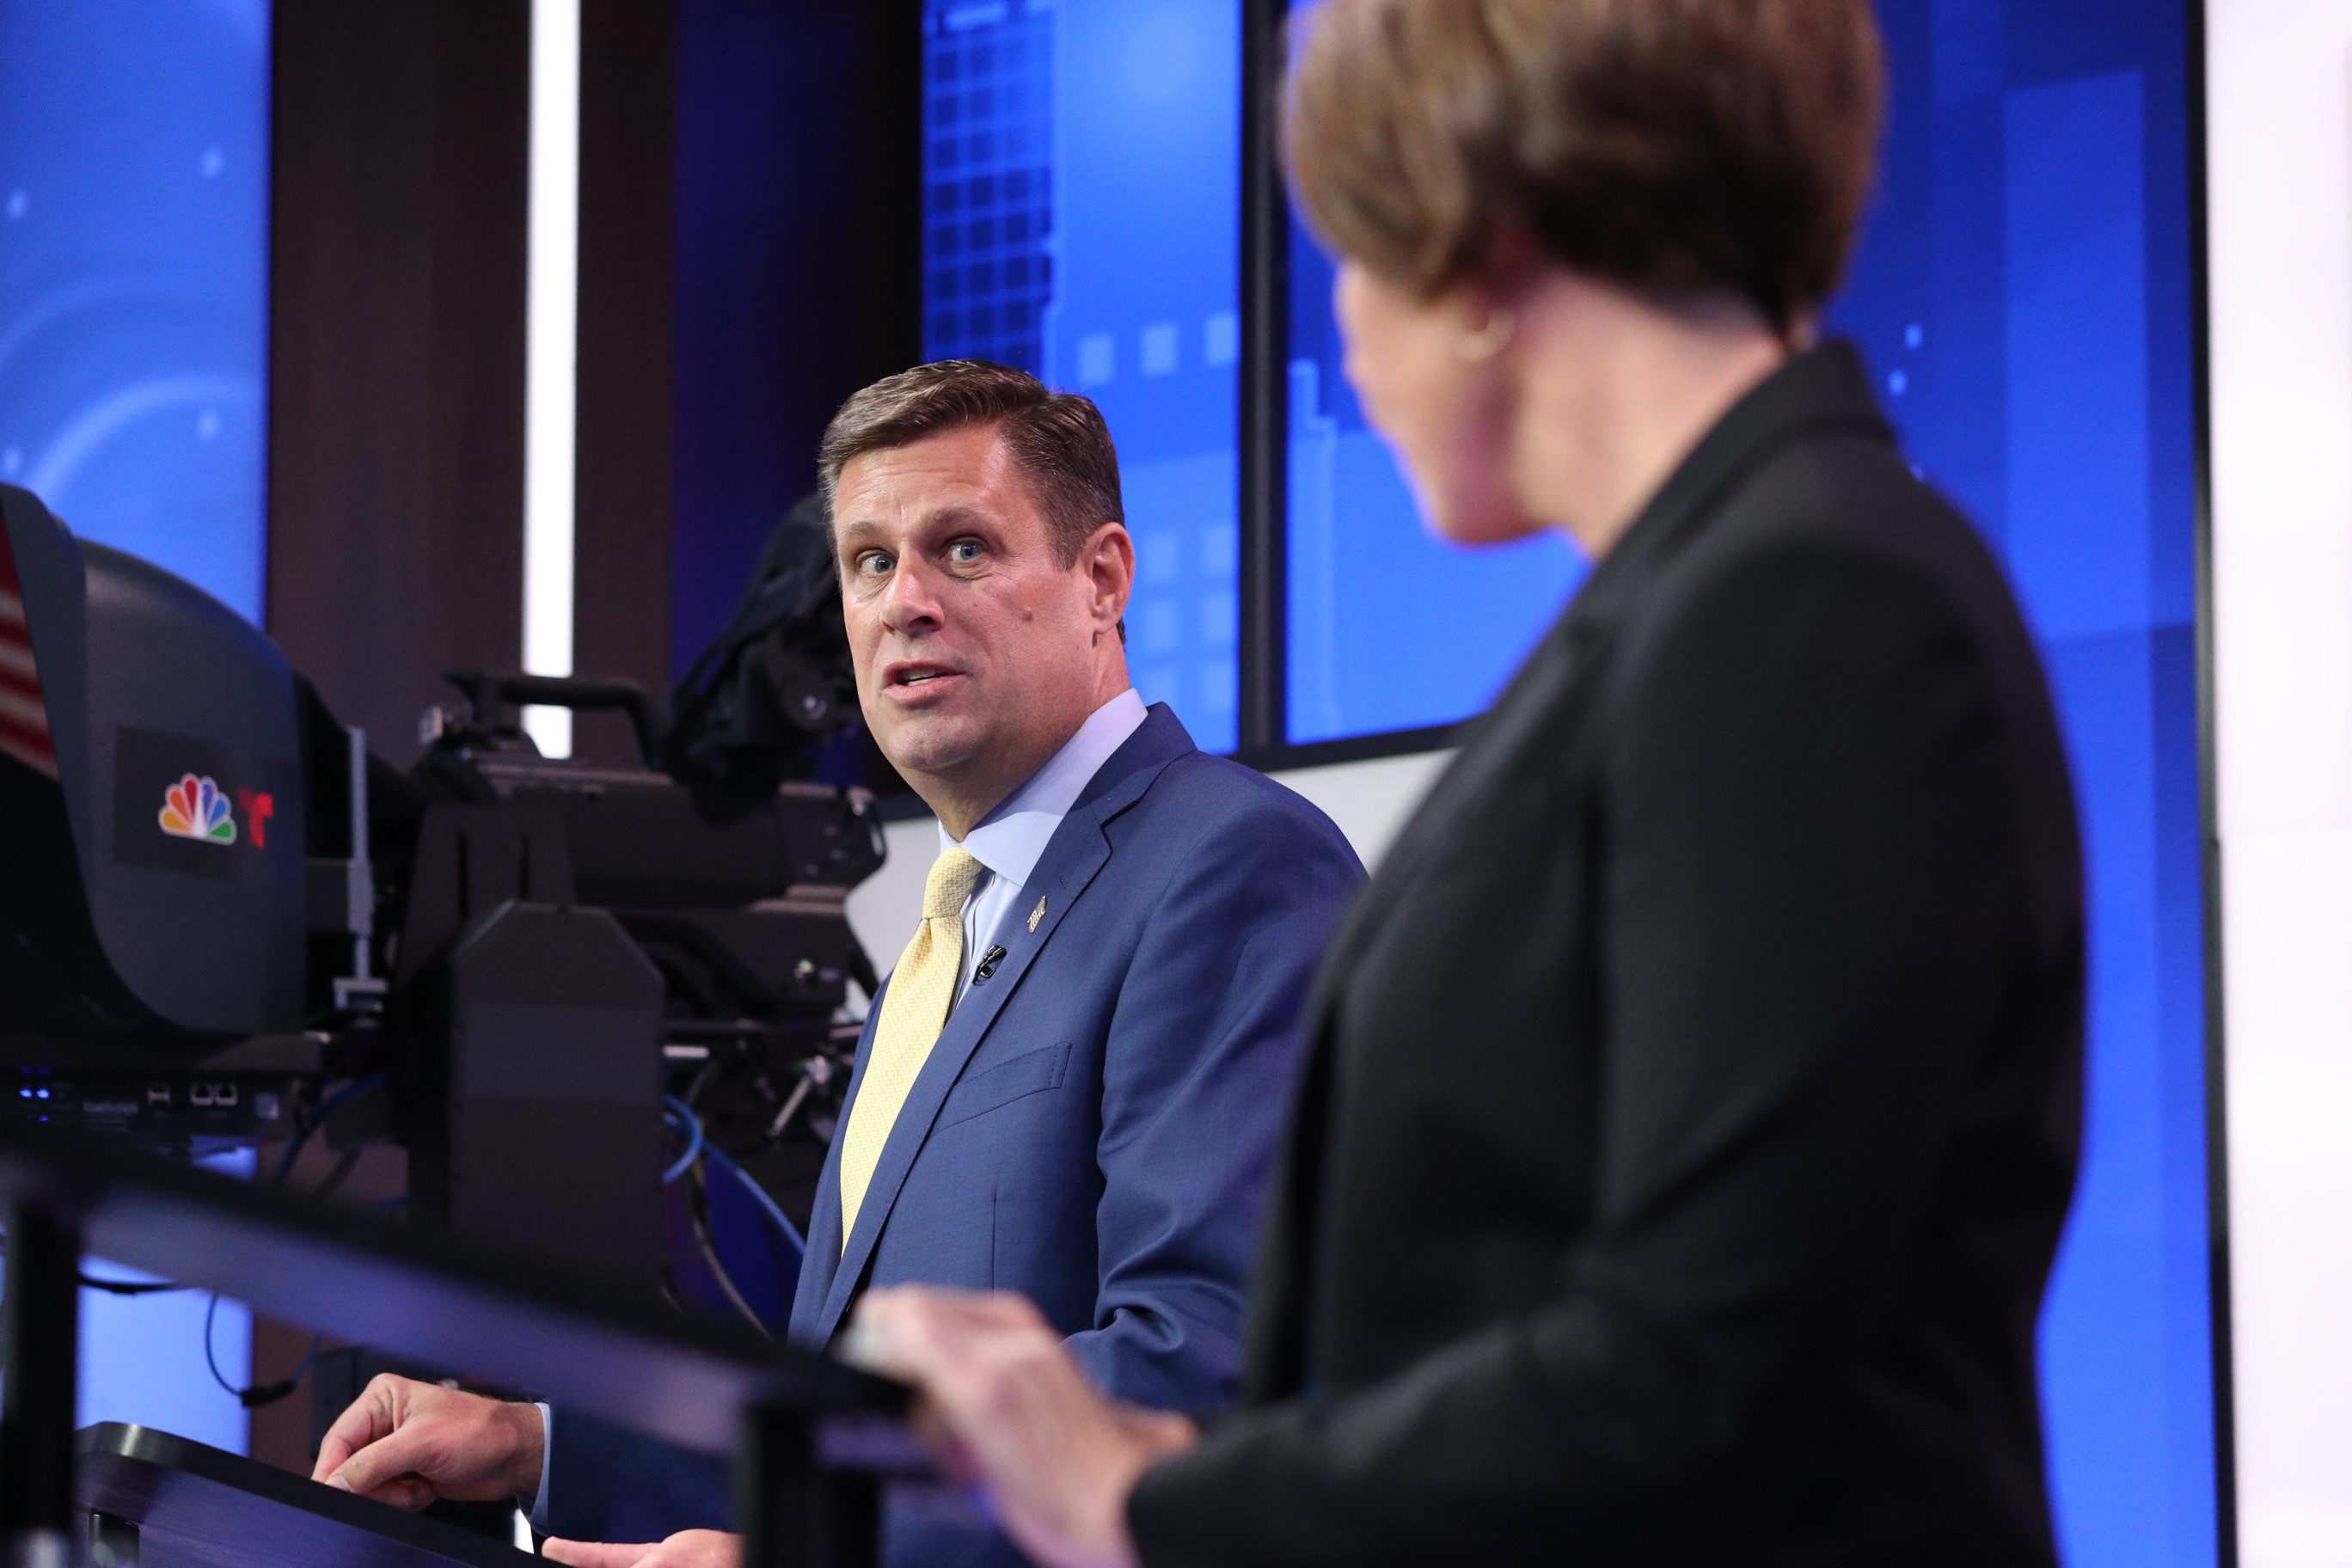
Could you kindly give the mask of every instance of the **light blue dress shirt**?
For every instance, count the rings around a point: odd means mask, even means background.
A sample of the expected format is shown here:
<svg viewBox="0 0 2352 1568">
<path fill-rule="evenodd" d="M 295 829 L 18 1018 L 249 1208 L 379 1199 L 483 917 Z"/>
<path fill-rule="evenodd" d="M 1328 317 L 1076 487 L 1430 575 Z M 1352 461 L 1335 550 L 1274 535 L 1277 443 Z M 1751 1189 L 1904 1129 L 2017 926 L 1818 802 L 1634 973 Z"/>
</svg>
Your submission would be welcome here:
<svg viewBox="0 0 2352 1568">
<path fill-rule="evenodd" d="M 961 845 L 986 868 L 963 907 L 963 969 L 956 994 L 960 1001 L 973 973 L 1009 918 L 1027 919 L 1036 901 L 1024 897 L 1026 882 L 1056 830 L 1094 776 L 1145 721 L 1148 709 L 1131 688 L 1104 703 L 1038 772 L 968 833 Z M 938 831 L 940 853 L 957 844 L 942 824 Z"/>
</svg>

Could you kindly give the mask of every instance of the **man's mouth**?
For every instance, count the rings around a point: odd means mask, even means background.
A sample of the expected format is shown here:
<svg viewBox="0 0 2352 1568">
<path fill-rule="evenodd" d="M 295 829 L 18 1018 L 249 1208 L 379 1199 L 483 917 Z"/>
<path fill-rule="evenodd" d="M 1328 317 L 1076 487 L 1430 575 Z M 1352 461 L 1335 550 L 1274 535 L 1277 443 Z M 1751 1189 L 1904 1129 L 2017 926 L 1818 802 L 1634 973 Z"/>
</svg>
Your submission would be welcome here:
<svg viewBox="0 0 2352 1568">
<path fill-rule="evenodd" d="M 890 689 L 919 689 L 961 674 L 959 670 L 950 668 L 918 663 L 909 663 L 885 668 L 884 684 Z"/>
</svg>

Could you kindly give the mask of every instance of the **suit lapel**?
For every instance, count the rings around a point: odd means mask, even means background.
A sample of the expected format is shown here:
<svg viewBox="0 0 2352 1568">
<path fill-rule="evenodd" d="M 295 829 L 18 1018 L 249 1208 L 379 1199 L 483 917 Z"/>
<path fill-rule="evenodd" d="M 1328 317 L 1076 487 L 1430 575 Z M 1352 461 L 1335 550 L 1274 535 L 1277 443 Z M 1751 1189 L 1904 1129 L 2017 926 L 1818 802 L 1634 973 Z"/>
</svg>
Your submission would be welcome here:
<svg viewBox="0 0 2352 1568">
<path fill-rule="evenodd" d="M 1349 973 L 1360 951 L 1445 845 L 1459 841 L 1455 824 L 1487 793 L 1495 779 L 1547 733 L 1561 728 L 1563 716 L 1597 664 L 1589 655 L 1598 638 L 1571 606 L 1490 711 L 1471 725 L 1465 744 L 1394 839 L 1386 859 L 1335 931 L 1319 970 L 1325 980 L 1307 1015 L 1318 1037 L 1331 978 Z"/>
<path fill-rule="evenodd" d="M 831 1338 L 856 1291 L 889 1214 L 948 1095 L 1032 965 L 1113 853 L 1104 826 L 1142 796 L 1168 763 L 1193 747 L 1181 727 L 1164 708 L 1157 710 L 1104 768 L 1060 825 L 1024 887 L 1024 904 L 1032 893 L 1046 899 L 1046 913 L 1033 932 L 1016 911 L 992 938 L 1007 951 L 992 978 L 967 988 L 934 1046 L 895 1121 L 824 1298 L 816 1333 Z M 821 1205 L 832 1192 L 831 1246 L 839 1247 L 838 1139 L 817 1196 Z M 817 1225 L 812 1221 L 811 1253 L 817 1247 Z"/>
<path fill-rule="evenodd" d="M 794 1330 L 799 1330 L 798 1300 L 813 1297 L 821 1305 L 830 1292 L 842 1254 L 838 1128 L 845 1128 L 881 1013 L 881 1001 L 887 989 L 887 980 L 870 1001 L 866 1022 L 856 1054 L 853 1081 L 841 1110 L 835 1136 L 823 1165 L 814 1201 L 802 1265 L 803 1282 L 795 1289 Z"/>
</svg>

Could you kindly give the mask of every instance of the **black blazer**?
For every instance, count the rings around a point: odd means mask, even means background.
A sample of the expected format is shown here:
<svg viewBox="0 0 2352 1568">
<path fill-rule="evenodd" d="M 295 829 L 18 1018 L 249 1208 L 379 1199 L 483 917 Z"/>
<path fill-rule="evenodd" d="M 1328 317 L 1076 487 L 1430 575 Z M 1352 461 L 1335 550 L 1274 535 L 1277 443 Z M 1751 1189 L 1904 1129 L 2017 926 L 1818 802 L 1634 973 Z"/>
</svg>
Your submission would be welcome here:
<svg viewBox="0 0 2352 1568">
<path fill-rule="evenodd" d="M 2034 1371 L 2036 1312 L 2073 1184 L 2079 1131 L 2083 938 L 2078 847 L 2067 771 L 2038 662 L 2000 572 L 1969 525 L 1907 470 L 1871 400 L 1858 355 L 1835 343 L 1800 357 L 1740 402 L 1702 442 L 1610 554 L 1463 749 L 1333 938 L 1308 1015 L 1312 1050 L 1261 1254 L 1245 1410 L 1140 1481 L 1129 1517 L 1146 1564 L 2053 1563 Z"/>
</svg>

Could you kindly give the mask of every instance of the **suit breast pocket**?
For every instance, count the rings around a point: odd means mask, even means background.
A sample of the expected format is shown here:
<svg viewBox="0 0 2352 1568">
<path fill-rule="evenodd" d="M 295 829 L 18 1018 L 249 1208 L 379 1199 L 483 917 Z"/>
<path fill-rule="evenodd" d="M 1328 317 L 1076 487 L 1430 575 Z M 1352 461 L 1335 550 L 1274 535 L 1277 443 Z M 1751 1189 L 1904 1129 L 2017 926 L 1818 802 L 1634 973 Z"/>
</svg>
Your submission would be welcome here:
<svg viewBox="0 0 2352 1568">
<path fill-rule="evenodd" d="M 1019 1055 L 961 1081 L 943 1102 L 936 1126 L 941 1129 L 983 1115 L 1028 1096 L 1058 1089 L 1066 1077 L 1072 1047 L 1068 1042 Z"/>
</svg>

